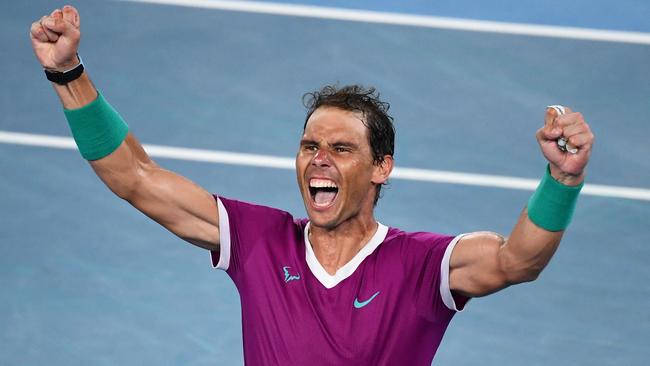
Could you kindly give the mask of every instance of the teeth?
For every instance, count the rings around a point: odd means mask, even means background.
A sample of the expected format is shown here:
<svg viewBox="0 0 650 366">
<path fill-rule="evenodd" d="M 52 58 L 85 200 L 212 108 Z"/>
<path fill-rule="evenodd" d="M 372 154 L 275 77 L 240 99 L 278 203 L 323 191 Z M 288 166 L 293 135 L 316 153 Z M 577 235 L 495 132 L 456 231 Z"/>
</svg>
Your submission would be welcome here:
<svg viewBox="0 0 650 366">
<path fill-rule="evenodd" d="M 325 179 L 311 179 L 310 182 L 310 187 L 313 188 L 338 188 L 338 187 L 335 182 Z"/>
</svg>

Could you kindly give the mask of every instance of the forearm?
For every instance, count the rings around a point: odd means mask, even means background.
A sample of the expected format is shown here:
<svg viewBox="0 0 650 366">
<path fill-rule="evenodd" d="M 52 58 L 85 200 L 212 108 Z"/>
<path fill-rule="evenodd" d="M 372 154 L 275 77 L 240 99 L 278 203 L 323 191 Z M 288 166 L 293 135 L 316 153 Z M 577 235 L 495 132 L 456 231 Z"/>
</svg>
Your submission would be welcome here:
<svg viewBox="0 0 650 366">
<path fill-rule="evenodd" d="M 537 200 L 533 199 L 528 203 L 533 207 L 527 207 L 520 216 L 509 238 L 501 249 L 500 254 L 500 261 L 504 272 L 508 277 L 508 281 L 516 283 L 533 280 L 537 277 L 548 263 L 558 247 L 566 226 L 570 220 L 580 187 L 584 177 L 583 171 L 579 176 L 564 173 L 550 165 L 549 167 L 550 175 L 544 178 L 535 195 L 538 195 Z M 562 216 L 565 220 L 554 220 Z"/>
<path fill-rule="evenodd" d="M 100 179 L 115 193 L 122 198 L 127 199 L 139 184 L 140 179 L 144 176 L 146 169 L 155 168 L 154 164 L 135 137 L 129 134 L 115 150 L 100 158 L 91 160 L 89 162 Z M 87 106 L 98 99 L 98 93 L 87 73 L 83 72 L 79 78 L 63 85 L 52 83 L 54 89 L 59 97 L 64 108 L 70 112 Z M 100 118 L 90 122 L 99 124 L 104 123 Z"/>
<path fill-rule="evenodd" d="M 527 209 L 524 209 L 510 235 L 499 251 L 499 262 L 508 284 L 513 284 L 535 280 L 551 259 L 559 245 L 564 231 L 551 232 L 541 228 L 534 224 L 528 216 Z"/>
<path fill-rule="evenodd" d="M 52 82 L 53 87 L 60 99 L 62 104 L 65 109 L 77 109 L 87 105 L 96 99 L 98 95 L 96 88 L 92 83 L 87 73 L 84 71 L 79 78 L 64 85 L 60 85 Z"/>
<path fill-rule="evenodd" d="M 105 183 L 107 187 L 119 197 L 128 201 L 131 201 L 138 188 L 142 186 L 141 182 L 145 180 L 154 170 L 159 168 L 149 157 L 137 139 L 130 132 L 126 138 L 118 148 L 110 154 L 98 160 L 88 161 L 99 178 Z"/>
</svg>

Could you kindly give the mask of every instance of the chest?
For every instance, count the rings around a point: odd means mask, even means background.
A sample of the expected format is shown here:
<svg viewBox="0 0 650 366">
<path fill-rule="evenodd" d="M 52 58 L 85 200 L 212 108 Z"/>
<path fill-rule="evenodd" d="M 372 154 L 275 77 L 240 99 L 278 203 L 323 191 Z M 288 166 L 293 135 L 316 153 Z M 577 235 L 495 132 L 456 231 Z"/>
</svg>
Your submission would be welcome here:
<svg viewBox="0 0 650 366">
<path fill-rule="evenodd" d="M 264 333 L 264 337 L 282 340 L 288 349 L 301 349 L 305 352 L 326 352 L 331 355 L 339 355 L 342 360 L 362 359 L 378 353 L 377 349 L 383 347 L 382 343 L 388 341 L 403 329 L 418 327 L 418 321 L 412 300 L 412 287 L 406 282 L 399 259 L 379 250 L 367 257 L 346 277 L 328 289 L 313 272 L 306 260 L 304 251 L 294 247 L 294 250 L 276 251 L 272 254 L 261 252 L 255 254 L 255 268 L 248 268 L 239 288 L 242 305 L 242 318 L 251 332 Z"/>
</svg>

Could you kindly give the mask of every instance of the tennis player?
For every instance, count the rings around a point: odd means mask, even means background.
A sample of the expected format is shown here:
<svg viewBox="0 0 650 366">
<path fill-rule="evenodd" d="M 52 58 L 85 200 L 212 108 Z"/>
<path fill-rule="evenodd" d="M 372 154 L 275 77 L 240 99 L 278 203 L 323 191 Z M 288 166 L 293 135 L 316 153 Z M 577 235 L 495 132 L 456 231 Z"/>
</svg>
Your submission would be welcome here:
<svg viewBox="0 0 650 366">
<path fill-rule="evenodd" d="M 214 266 L 227 272 L 235 283 L 241 298 L 245 363 L 252 365 L 429 365 L 452 317 L 472 298 L 488 295 L 511 285 L 534 280 L 551 259 L 572 216 L 595 137 L 581 115 L 565 107 L 561 116 L 555 108 L 547 108 L 544 126 L 537 131 L 536 138 L 548 163 L 540 184 L 519 216 L 509 237 L 486 231 L 452 236 L 426 232 L 410 233 L 376 222 L 373 213 L 382 185 L 387 181 L 393 168 L 394 131 L 387 104 L 379 100 L 375 91 L 358 86 L 327 87 L 306 96 L 308 111 L 296 158 L 297 183 L 309 218 L 297 220 L 284 211 L 212 195 L 187 179 L 161 168 L 149 157 L 123 120 L 92 84 L 77 53 L 80 36 L 80 18 L 75 8 L 67 5 L 31 24 L 32 47 L 63 105 L 64 111 L 82 157 L 86 158 L 100 179 L 118 196 L 181 238 L 210 252 Z M 578 151 L 574 154 L 558 146 L 557 141 L 561 138 Z"/>
</svg>

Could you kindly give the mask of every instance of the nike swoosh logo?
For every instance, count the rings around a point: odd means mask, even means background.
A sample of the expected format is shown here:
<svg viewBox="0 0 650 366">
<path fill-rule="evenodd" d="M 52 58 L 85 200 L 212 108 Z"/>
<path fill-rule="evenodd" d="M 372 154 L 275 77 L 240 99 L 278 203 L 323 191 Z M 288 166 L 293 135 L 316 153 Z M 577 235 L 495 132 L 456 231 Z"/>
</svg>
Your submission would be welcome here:
<svg viewBox="0 0 650 366">
<path fill-rule="evenodd" d="M 354 307 L 358 309 L 362 308 L 369 304 L 380 292 L 378 291 L 367 300 L 362 302 L 358 302 L 358 298 L 355 298 L 354 303 Z"/>
</svg>

